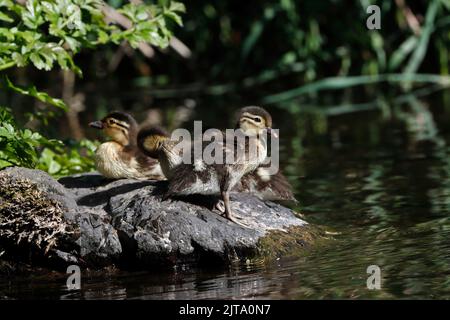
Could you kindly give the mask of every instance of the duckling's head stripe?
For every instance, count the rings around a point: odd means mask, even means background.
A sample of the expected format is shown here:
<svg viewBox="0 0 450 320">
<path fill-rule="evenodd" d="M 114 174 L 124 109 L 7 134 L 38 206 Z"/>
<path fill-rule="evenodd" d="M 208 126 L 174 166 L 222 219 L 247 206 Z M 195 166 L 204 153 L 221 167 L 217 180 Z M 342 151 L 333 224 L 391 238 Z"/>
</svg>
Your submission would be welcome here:
<svg viewBox="0 0 450 320">
<path fill-rule="evenodd" d="M 103 117 L 103 121 L 106 121 L 107 119 L 111 119 L 115 122 L 114 123 L 122 127 L 127 129 L 131 127 L 137 127 L 137 124 L 134 118 L 130 115 L 124 112 L 116 111 L 114 111 L 110 113 L 104 118 Z"/>
<path fill-rule="evenodd" d="M 270 114 L 264 109 L 260 107 L 256 106 L 248 106 L 239 110 L 237 117 L 237 122 L 239 125 L 239 120 L 244 116 L 249 118 L 250 119 L 255 116 L 263 118 L 267 127 L 272 127 L 272 118 Z"/>
<path fill-rule="evenodd" d="M 110 121 L 112 121 L 112 124 L 116 125 L 124 129 L 128 130 L 130 126 L 128 123 L 124 122 L 120 122 L 114 119 Z"/>
</svg>

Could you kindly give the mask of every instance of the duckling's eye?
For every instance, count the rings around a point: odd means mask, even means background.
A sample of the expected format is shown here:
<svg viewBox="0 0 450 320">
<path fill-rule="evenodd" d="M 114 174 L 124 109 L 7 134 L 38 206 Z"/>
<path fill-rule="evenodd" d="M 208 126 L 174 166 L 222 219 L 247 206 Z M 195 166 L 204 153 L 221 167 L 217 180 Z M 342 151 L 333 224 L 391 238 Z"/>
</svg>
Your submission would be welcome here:
<svg viewBox="0 0 450 320">
<path fill-rule="evenodd" d="M 252 119 L 256 122 L 259 123 L 262 121 L 261 118 L 255 117 L 257 118 Z"/>
<path fill-rule="evenodd" d="M 115 123 L 114 122 L 112 119 L 108 119 L 107 122 L 110 126 L 111 125 Z"/>
</svg>

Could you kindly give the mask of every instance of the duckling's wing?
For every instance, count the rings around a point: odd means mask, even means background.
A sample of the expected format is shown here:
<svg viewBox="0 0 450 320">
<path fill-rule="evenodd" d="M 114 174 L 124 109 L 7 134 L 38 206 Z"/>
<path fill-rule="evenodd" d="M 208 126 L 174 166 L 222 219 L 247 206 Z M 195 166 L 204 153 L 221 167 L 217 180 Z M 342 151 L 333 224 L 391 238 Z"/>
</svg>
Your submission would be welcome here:
<svg viewBox="0 0 450 320">
<path fill-rule="evenodd" d="M 135 156 L 136 160 L 141 167 L 146 169 L 147 168 L 151 169 L 158 165 L 158 160 L 151 157 L 145 155 L 141 152 L 136 152 L 136 154 Z"/>
<path fill-rule="evenodd" d="M 224 163 L 228 154 L 235 154 L 240 146 L 236 147 L 234 138 L 229 139 L 225 139 L 225 134 L 222 138 L 218 137 L 209 141 L 194 141 L 200 144 L 202 153 L 199 155 L 195 155 L 195 149 L 199 144 L 192 143 L 190 164 L 181 164 L 175 168 L 173 170 L 166 195 L 167 197 L 176 195 L 197 193 L 212 194 L 218 193 L 222 190 L 227 190 L 230 185 L 234 185 L 235 181 L 239 180 L 244 171 L 244 165 L 237 163 Z M 213 163 L 205 160 L 205 156 L 218 157 L 212 159 Z M 220 159 L 220 163 L 213 162 Z M 220 158 L 217 153 L 222 153 Z M 195 157 L 200 155 L 200 158 Z"/>
<path fill-rule="evenodd" d="M 225 141 L 224 150 L 228 153 L 233 152 L 235 161 L 235 164 L 244 165 L 244 167 L 250 164 L 254 164 L 256 162 L 261 162 L 267 155 L 266 144 L 265 140 L 255 136 L 246 135 L 241 131 L 237 129 L 234 133 L 228 132 L 225 137 Z"/>
<path fill-rule="evenodd" d="M 265 167 L 262 165 L 255 170 L 243 176 L 239 185 L 236 186 L 235 191 L 240 192 L 248 192 L 253 194 L 264 200 L 285 200 L 297 202 L 292 191 L 292 187 L 286 177 L 279 170 L 276 174 L 270 175 Z"/>
<path fill-rule="evenodd" d="M 172 196 L 188 191 L 189 187 L 196 183 L 197 178 L 196 174 L 193 170 L 192 165 L 188 164 L 181 164 L 175 168 L 174 168 L 172 176 L 169 182 L 168 189 L 165 195 L 166 198 Z"/>
<path fill-rule="evenodd" d="M 149 179 L 162 180 L 166 178 L 164 176 L 158 160 L 148 156 L 144 154 L 139 150 L 136 150 L 134 156 L 141 172 L 143 176 L 144 176 Z"/>
<path fill-rule="evenodd" d="M 288 180 L 283 174 L 280 170 L 277 173 L 271 176 L 269 181 L 268 184 L 269 189 L 273 191 L 274 197 L 275 197 L 279 200 L 287 200 L 291 201 L 298 202 L 295 198 L 295 197 L 292 191 L 292 187 Z"/>
<path fill-rule="evenodd" d="M 242 137 L 238 138 L 238 135 L 232 132 L 228 131 L 222 131 L 223 139 L 218 139 L 213 142 L 216 147 L 222 154 L 222 158 L 224 162 L 228 165 L 241 165 L 245 160 L 247 141 Z"/>
</svg>

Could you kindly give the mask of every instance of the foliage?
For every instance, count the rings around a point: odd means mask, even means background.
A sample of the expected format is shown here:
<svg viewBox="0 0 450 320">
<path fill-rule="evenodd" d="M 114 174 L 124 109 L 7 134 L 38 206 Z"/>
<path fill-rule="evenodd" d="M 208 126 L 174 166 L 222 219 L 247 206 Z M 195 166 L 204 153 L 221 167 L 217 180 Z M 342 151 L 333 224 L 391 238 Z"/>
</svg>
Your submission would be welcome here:
<svg viewBox="0 0 450 320">
<path fill-rule="evenodd" d="M 95 166 L 94 159 L 95 151 L 99 143 L 85 139 L 79 140 L 81 141 L 66 144 L 65 146 L 59 145 L 54 148 L 44 148 L 40 154 L 37 168 L 47 172 L 52 175 L 58 177 L 65 176 L 77 173 L 88 172 L 94 170 Z"/>
<path fill-rule="evenodd" d="M 48 104 L 55 106 L 64 110 L 68 109 L 67 108 L 64 102 L 60 99 L 54 98 L 44 92 L 39 92 L 34 85 L 27 88 L 23 88 L 19 86 L 14 85 L 7 76 L 3 76 L 0 80 L 0 88 L 4 88 L 18 93 L 36 98 L 41 101 Z"/>
<path fill-rule="evenodd" d="M 50 0 L 46 1 L 28 0 L 25 6 L 16 3 L 10 0 L 0 0 L 1 11 L 0 18 L 2 22 L 0 26 L 0 70 L 15 66 L 23 67 L 31 63 L 39 70 L 51 70 L 56 62 L 63 69 L 70 69 L 81 75 L 81 71 L 74 63 L 72 56 L 83 48 L 92 48 L 109 43 L 119 44 L 123 41 L 128 41 L 135 49 L 142 41 L 162 48 L 167 47 L 172 34 L 167 26 L 170 20 L 181 25 L 181 19 L 179 13 L 184 11 L 184 6 L 180 3 L 169 1 L 168 4 L 161 2 L 158 6 L 145 4 L 135 5 L 129 4 L 124 6 L 118 11 L 130 19 L 133 26 L 125 31 L 115 24 L 106 23 L 103 11 L 104 2 L 99 0 Z"/>
<path fill-rule="evenodd" d="M 163 48 L 167 47 L 172 34 L 168 27 L 169 21 L 173 21 L 178 24 L 182 24 L 179 14 L 185 10 L 184 5 L 177 2 L 163 1 L 158 5 L 150 5 L 144 4 L 136 5 L 128 4 L 117 10 L 131 20 L 131 27 L 125 30 L 114 24 L 106 23 L 104 13 L 106 3 L 100 0 L 50 0 L 46 1 L 28 0 L 22 5 L 10 0 L 0 0 L 0 71 L 13 67 L 23 67 L 31 64 L 39 70 L 50 71 L 56 64 L 64 70 L 69 69 L 81 76 L 83 71 L 73 62 L 73 55 L 79 52 L 83 48 L 92 48 L 109 43 L 118 44 L 127 40 L 133 48 L 138 47 L 139 43 L 144 42 Z M 19 90 L 7 80 L 6 88 L 12 89 L 17 92 L 33 96 L 58 107 L 66 107 L 63 101 L 45 97 L 45 93 L 38 92 L 33 85 L 27 90 Z"/>
<path fill-rule="evenodd" d="M 21 166 L 31 168 L 36 168 L 46 171 L 55 176 L 60 176 L 83 172 L 90 171 L 94 168 L 94 163 L 93 156 L 97 144 L 88 140 L 83 140 L 71 146 L 64 145 L 60 140 L 48 139 L 40 134 L 29 129 L 19 129 L 16 124 L 10 112 L 5 107 L 0 107 L 0 169 L 9 166 Z"/>
<path fill-rule="evenodd" d="M 0 0 L 0 72 L 15 67 L 33 66 L 39 70 L 49 71 L 58 66 L 62 69 L 72 71 L 81 76 L 83 71 L 74 63 L 73 56 L 83 49 L 95 49 L 102 45 L 128 43 L 135 49 L 143 42 L 163 48 L 168 46 L 172 34 L 170 30 L 171 24 L 182 25 L 180 14 L 185 11 L 184 4 L 173 1 L 160 1 L 157 5 L 144 3 L 122 5 L 114 14 L 121 14 L 129 20 L 130 25 L 124 28 L 109 20 L 107 14 L 112 9 L 102 0 L 50 0 L 44 1 L 32 0 L 22 1 Z M 39 133 L 26 129 L 19 129 L 11 115 L 5 108 L 0 108 L 0 168 L 12 165 L 43 169 L 54 175 L 65 175 L 77 172 L 88 171 L 93 168 L 93 153 L 96 144 L 86 139 L 68 147 L 58 140 L 47 139 Z M 0 88 L 36 98 L 43 102 L 64 110 L 68 109 L 64 101 L 53 97 L 44 92 L 40 92 L 33 84 L 26 87 L 14 85 L 7 76 L 3 75 L 0 80 Z M 30 118 L 42 115 L 42 113 L 29 114 Z M 79 150 L 84 150 L 85 155 L 80 155 Z"/>
<path fill-rule="evenodd" d="M 195 66 L 187 66 L 195 72 L 182 72 L 183 65 L 167 69 L 167 77 L 173 82 L 185 83 L 203 81 L 211 85 L 201 89 L 211 95 L 221 95 L 237 91 L 244 94 L 260 88 L 257 98 L 263 98 L 290 88 L 294 89 L 327 78 L 343 78 L 357 76 L 372 76 L 390 74 L 413 74 L 422 73 L 448 75 L 450 39 L 449 29 L 450 23 L 449 11 L 450 7 L 448 0 L 430 0 L 408 1 L 406 10 L 397 1 L 383 0 L 372 1 L 366 0 L 351 2 L 339 0 L 333 1 L 263 0 L 256 6 L 250 2 L 232 0 L 219 2 L 189 2 L 189 11 L 184 19 L 185 27 L 180 32 L 179 37 L 188 43 L 196 55 Z M 365 9 L 372 4 L 378 5 L 381 10 L 381 30 L 367 30 L 366 20 L 369 16 Z M 315 86 L 303 88 L 302 95 L 316 95 Z M 418 31 L 411 27 L 409 20 L 418 20 Z"/>
<path fill-rule="evenodd" d="M 169 19 L 182 27 L 182 20 L 178 13 L 185 11 L 184 4 L 177 2 L 170 2 L 169 6 L 160 6 L 140 4 L 141 5 L 130 4 L 124 5 L 121 9 L 117 10 L 122 13 L 132 21 L 134 27 L 126 31 L 121 35 L 120 33 L 111 35 L 113 42 L 118 43 L 118 38 L 120 42 L 124 39 L 128 41 L 134 49 L 136 48 L 140 42 L 144 41 L 162 48 L 167 47 L 172 34 L 166 25 Z"/>
<path fill-rule="evenodd" d="M 44 144 L 51 144 L 56 142 L 47 140 L 38 133 L 27 129 L 18 129 L 11 114 L 4 108 L 0 108 L 0 168 L 12 165 L 28 167 L 32 168 L 36 166 L 38 162 L 38 156 L 35 148 Z"/>
</svg>

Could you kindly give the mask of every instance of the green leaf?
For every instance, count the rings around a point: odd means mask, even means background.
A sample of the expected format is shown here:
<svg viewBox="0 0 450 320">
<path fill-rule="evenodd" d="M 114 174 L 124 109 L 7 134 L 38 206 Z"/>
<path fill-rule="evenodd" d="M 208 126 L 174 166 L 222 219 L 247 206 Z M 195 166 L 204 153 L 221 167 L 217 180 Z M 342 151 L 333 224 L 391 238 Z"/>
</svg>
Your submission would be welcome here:
<svg viewBox="0 0 450 320">
<path fill-rule="evenodd" d="M 414 52 L 411 57 L 410 60 L 404 70 L 404 74 L 410 74 L 416 72 L 421 64 L 425 56 L 430 38 L 431 34 L 433 30 L 434 21 L 436 17 L 439 7 L 440 2 L 435 0 L 429 2 L 426 14 L 425 20 L 425 24 L 422 30 L 419 41 Z"/>
<path fill-rule="evenodd" d="M 12 0 L 0 0 L 0 7 L 4 7 L 11 8 L 14 4 Z"/>
<path fill-rule="evenodd" d="M 5 13 L 4 13 L 0 11 L 0 20 L 2 21 L 9 22 L 13 22 L 14 20 Z"/>
<path fill-rule="evenodd" d="M 174 12 L 170 11 L 167 11 L 164 15 L 175 22 L 177 24 L 180 26 L 183 26 L 183 24 L 182 20 L 180 16 Z"/>
<path fill-rule="evenodd" d="M 65 41 L 68 45 L 72 51 L 77 52 L 80 46 L 80 42 L 74 38 L 69 36 L 65 36 L 64 39 Z"/>
<path fill-rule="evenodd" d="M 44 92 L 39 92 L 36 88 L 35 86 L 30 86 L 30 87 L 26 89 L 18 86 L 13 85 L 12 83 L 7 76 L 3 76 L 3 85 L 9 89 L 22 94 L 31 96 L 36 98 L 43 102 L 44 102 L 62 109 L 66 111 L 68 110 L 67 106 L 66 105 L 61 99 L 53 98 L 46 93 Z"/>
<path fill-rule="evenodd" d="M 60 171 L 61 169 L 61 165 L 57 162 L 53 160 L 50 164 L 48 168 L 48 173 L 53 175 Z"/>
<path fill-rule="evenodd" d="M 440 0 L 441 4 L 444 5 L 447 10 L 450 10 L 450 2 L 447 0 Z"/>
<path fill-rule="evenodd" d="M 108 42 L 110 38 L 108 34 L 104 31 L 103 30 L 99 30 L 98 33 L 98 41 L 99 43 L 104 44 Z"/>
<path fill-rule="evenodd" d="M 15 35 L 14 37 L 14 33 L 10 30 L 12 29 L 6 28 L 0 28 L 0 37 L 2 37 L 6 38 L 7 41 L 14 41 Z"/>
<path fill-rule="evenodd" d="M 400 46 L 392 55 L 389 61 L 389 68 L 391 71 L 397 69 L 400 65 L 406 58 L 414 49 L 416 47 L 418 42 L 418 38 L 415 36 L 410 36 L 408 39 L 403 42 Z"/>
<path fill-rule="evenodd" d="M 2 169 L 13 165 L 14 164 L 6 160 L 4 160 L 1 154 L 1 151 L 0 153 L 0 169 Z"/>
<path fill-rule="evenodd" d="M 30 56 L 30 60 L 32 61 L 36 68 L 42 70 L 40 69 L 50 70 L 50 67 L 48 67 L 42 58 L 38 53 L 33 52 Z"/>
<path fill-rule="evenodd" d="M 24 56 L 17 52 L 15 52 L 12 54 L 12 58 L 15 63 L 18 67 L 22 67 L 26 65 L 26 58 L 25 60 Z"/>
<path fill-rule="evenodd" d="M 172 1 L 171 1 L 169 9 L 171 11 L 183 12 L 182 13 L 186 12 L 186 9 L 184 4 L 180 2 Z"/>
<path fill-rule="evenodd" d="M 42 14 L 42 8 L 38 1 L 36 0 L 28 0 L 26 3 L 26 10 L 23 11 L 22 16 L 23 21 L 25 25 L 31 29 L 37 29 L 40 25 L 44 23 L 44 20 Z"/>
</svg>

